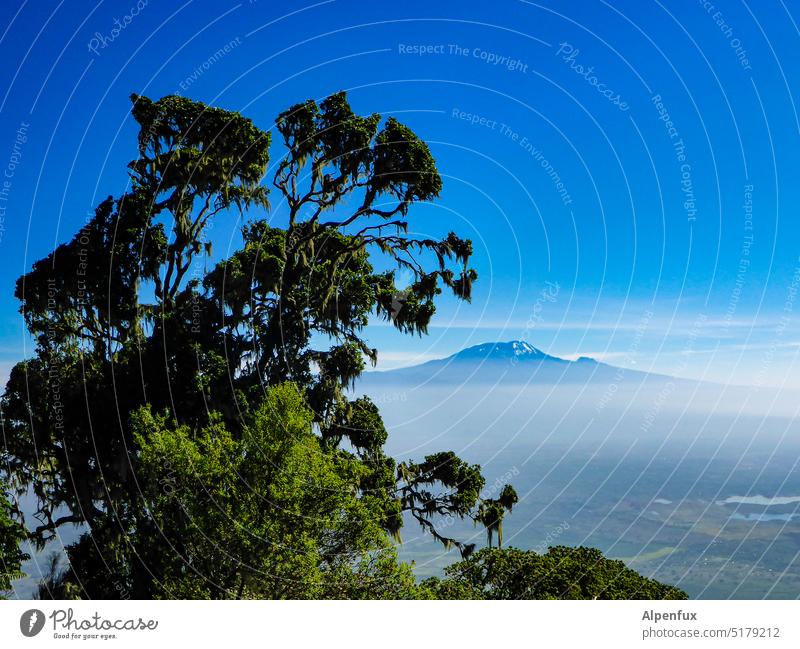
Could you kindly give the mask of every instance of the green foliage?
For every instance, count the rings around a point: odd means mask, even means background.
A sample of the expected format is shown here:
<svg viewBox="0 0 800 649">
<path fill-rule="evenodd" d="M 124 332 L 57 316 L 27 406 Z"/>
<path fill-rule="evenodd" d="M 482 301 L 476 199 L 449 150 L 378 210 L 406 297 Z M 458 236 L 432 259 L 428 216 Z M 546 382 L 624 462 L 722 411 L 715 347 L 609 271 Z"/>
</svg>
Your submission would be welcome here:
<svg viewBox="0 0 800 649">
<path fill-rule="evenodd" d="M 132 189 L 120 198 L 104 200 L 82 229 L 18 280 L 16 291 L 28 331 L 36 341 L 35 356 L 14 366 L 0 405 L 7 439 L 1 460 L 18 492 L 32 491 L 38 501 L 32 538 L 42 545 L 66 523 L 85 524 L 90 531 L 66 549 L 70 565 L 62 572 L 55 563 L 41 593 L 53 597 L 418 597 L 432 594 L 415 586 L 409 567 L 398 564 L 391 542 L 399 540 L 405 515 L 413 518 L 437 540 L 468 558 L 476 546 L 437 533 L 436 516 L 470 518 L 502 541 L 502 519 L 518 499 L 510 485 L 496 498 L 482 498 L 482 469 L 446 452 L 399 464 L 383 451 L 388 434 L 375 403 L 349 394 L 365 365 L 378 359 L 362 333 L 370 318 L 383 319 L 405 334 L 425 334 L 443 289 L 469 301 L 476 272 L 469 266 L 473 244 L 453 233 L 435 239 L 410 236 L 408 218 L 413 204 L 437 198 L 443 185 L 430 149 L 407 126 L 375 114 L 362 118 L 352 110 L 343 92 L 319 102 L 308 100 L 280 113 L 275 126 L 285 148 L 271 181 L 281 196 L 282 211 L 270 213 L 265 182 L 271 136 L 241 115 L 172 95 L 157 101 L 134 95 L 132 114 L 139 126 L 138 157 L 128 165 Z M 232 213 L 247 214 L 242 247 L 208 269 L 208 228 Z M 396 269 L 412 279 L 402 290 L 396 283 Z"/>
<path fill-rule="evenodd" d="M 14 518 L 15 509 L 6 498 L 5 489 L 0 492 L 0 599 L 2 599 L 2 592 L 10 589 L 12 581 L 23 576 L 21 569 L 22 563 L 30 557 L 20 549 L 20 545 L 27 537 L 24 529 Z"/>
<path fill-rule="evenodd" d="M 57 593 L 75 592 L 77 587 L 92 598 L 118 596 L 120 591 L 138 596 L 143 572 L 149 574 L 147 594 L 152 597 L 185 598 L 415 598 L 418 591 L 409 567 L 400 564 L 381 526 L 382 499 L 357 494 L 366 467 L 355 457 L 343 452 L 327 453 L 312 430 L 313 417 L 297 387 L 289 383 L 269 389 L 261 406 L 241 436 L 236 439 L 215 416 L 207 427 L 196 433 L 143 406 L 132 415 L 132 430 L 138 449 L 138 478 L 142 495 L 135 529 L 127 529 L 123 547 L 103 535 L 108 523 L 70 550 L 71 569 L 54 586 Z M 107 561 L 113 561 L 116 582 L 90 577 L 100 560 L 90 541 L 98 541 Z"/>
<path fill-rule="evenodd" d="M 156 102 L 146 97 L 133 94 L 131 98 L 133 116 L 140 126 L 138 140 L 139 158 L 129 164 L 135 186 L 151 196 L 168 194 L 163 204 L 154 208 L 168 207 L 177 219 L 176 234 L 190 241 L 198 227 L 202 228 L 202 221 L 191 223 L 188 218 L 196 198 L 213 199 L 218 209 L 236 205 L 241 209 L 252 204 L 266 205 L 266 191 L 260 184 L 269 160 L 270 134 L 255 127 L 252 121 L 236 113 L 216 108 L 178 96 L 167 96 Z"/>
<path fill-rule="evenodd" d="M 516 501 L 516 494 L 510 486 L 504 487 L 503 496 L 500 500 L 484 499 L 479 495 L 485 484 L 480 465 L 470 465 L 459 458 L 452 452 L 443 452 L 427 456 L 421 463 L 403 463 L 398 468 L 399 481 L 402 509 L 408 512 L 422 527 L 447 548 L 455 545 L 466 559 L 474 550 L 476 544 L 466 544 L 458 540 L 440 535 L 431 519 L 436 515 L 455 516 L 459 518 L 469 517 L 486 525 L 490 543 L 493 530 L 500 532 L 503 517 Z"/>
<path fill-rule="evenodd" d="M 44 542 L 62 523 L 93 522 L 115 509 L 129 510 L 128 503 L 136 497 L 135 471 L 129 456 L 132 440 L 126 425 L 128 414 L 148 401 L 158 408 L 173 405 L 185 412 L 204 412 L 204 391 L 228 384 L 223 341 L 194 324 L 205 303 L 195 298 L 187 273 L 198 254 L 206 252 L 205 229 L 212 218 L 232 207 L 265 206 L 265 189 L 260 183 L 268 162 L 269 136 L 240 115 L 173 96 L 157 102 L 134 96 L 133 115 L 139 124 L 139 157 L 131 163 L 132 190 L 119 199 L 106 199 L 74 238 L 34 265 L 31 271 L 18 280 L 16 291 L 29 333 L 37 340 L 35 357 L 14 367 L 0 405 L 7 425 L 3 459 L 20 490 L 31 488 L 39 500 L 37 536 Z M 140 302 L 145 286 L 155 294 L 155 305 Z M 221 401 L 230 394 L 218 391 Z M 176 385 L 175 376 L 186 377 Z M 67 510 L 56 518 L 55 510 Z"/>
<path fill-rule="evenodd" d="M 313 417 L 296 387 L 286 386 L 273 387 L 238 441 L 218 422 L 193 437 L 185 426 L 173 430 L 147 411 L 136 412 L 133 429 L 140 452 L 140 474 L 153 522 L 177 549 L 172 564 L 161 571 L 165 594 L 172 596 L 312 597 L 323 591 L 330 572 L 339 571 L 368 552 L 387 549 L 373 509 L 377 504 L 369 498 L 357 498 L 355 487 L 363 470 L 361 463 L 347 455 L 325 453 L 312 430 Z M 169 475 L 170 489 L 162 485 L 165 474 Z"/>
<path fill-rule="evenodd" d="M 644 577 L 629 568 L 621 561 L 605 558 L 599 550 L 590 548 L 557 546 L 551 547 L 545 555 L 513 548 L 504 549 L 488 548 L 480 550 L 467 559 L 445 568 L 446 578 L 425 580 L 422 586 L 438 599 L 687 599 L 686 592 Z"/>
<path fill-rule="evenodd" d="M 368 397 L 362 397 L 353 401 L 341 404 L 335 416 L 324 431 L 324 437 L 328 440 L 333 440 L 336 446 L 346 437 L 355 449 L 364 453 L 379 452 L 387 440 L 388 435 L 377 407 Z"/>
<path fill-rule="evenodd" d="M 491 548 L 493 537 L 496 533 L 498 542 L 498 547 L 502 546 L 503 531 L 502 530 L 502 524 L 506 511 L 510 512 L 518 501 L 518 497 L 514 488 L 510 485 L 505 485 L 500 495 L 497 499 L 485 499 L 481 504 L 475 517 L 476 522 L 482 523 L 485 527 L 487 531 L 487 542 Z"/>
</svg>

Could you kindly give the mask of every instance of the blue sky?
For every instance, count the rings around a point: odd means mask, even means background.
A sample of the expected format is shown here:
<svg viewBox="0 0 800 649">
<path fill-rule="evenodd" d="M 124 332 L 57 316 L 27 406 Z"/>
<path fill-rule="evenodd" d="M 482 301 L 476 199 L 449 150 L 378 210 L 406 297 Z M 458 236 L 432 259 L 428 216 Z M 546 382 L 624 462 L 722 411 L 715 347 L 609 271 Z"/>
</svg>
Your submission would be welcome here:
<svg viewBox="0 0 800 649">
<path fill-rule="evenodd" d="M 0 71 L 0 166 L 7 182 L 0 200 L 0 375 L 25 355 L 26 342 L 12 292 L 16 278 L 74 232 L 100 199 L 126 191 L 125 165 L 135 154 L 135 132 L 128 96 L 133 92 L 155 97 L 178 93 L 245 114 L 266 130 L 280 111 L 299 101 L 346 89 L 357 112 L 395 115 L 429 142 L 446 184 L 441 199 L 412 213 L 412 230 L 439 236 L 453 229 L 474 239 L 479 277 L 472 305 L 445 299 L 428 337 L 409 340 L 385 326 L 370 327 L 369 338 L 382 352 L 383 369 L 447 354 L 472 343 L 521 338 L 557 356 L 589 355 L 617 364 L 679 375 L 757 385 L 798 385 L 796 366 L 800 343 L 798 187 L 800 127 L 796 97 L 799 5 L 785 2 L 629 1 L 463 3 L 459 2 L 177 2 L 41 2 L 3 2 L 0 13 L 4 65 Z M 237 220 L 229 217 L 214 226 L 215 258 L 222 258 L 236 242 Z"/>
</svg>

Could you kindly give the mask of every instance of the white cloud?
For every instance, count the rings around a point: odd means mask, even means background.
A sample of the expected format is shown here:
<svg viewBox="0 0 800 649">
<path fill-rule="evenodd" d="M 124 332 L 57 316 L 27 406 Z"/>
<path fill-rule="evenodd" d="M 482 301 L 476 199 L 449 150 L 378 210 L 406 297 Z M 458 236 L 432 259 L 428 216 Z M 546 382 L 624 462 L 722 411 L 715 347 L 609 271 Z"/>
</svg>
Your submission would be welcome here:
<svg viewBox="0 0 800 649">
<path fill-rule="evenodd" d="M 386 370 L 417 365 L 432 360 L 446 356 L 446 354 L 439 354 L 423 352 L 378 350 L 378 361 L 376 369 L 381 370 Z"/>
</svg>

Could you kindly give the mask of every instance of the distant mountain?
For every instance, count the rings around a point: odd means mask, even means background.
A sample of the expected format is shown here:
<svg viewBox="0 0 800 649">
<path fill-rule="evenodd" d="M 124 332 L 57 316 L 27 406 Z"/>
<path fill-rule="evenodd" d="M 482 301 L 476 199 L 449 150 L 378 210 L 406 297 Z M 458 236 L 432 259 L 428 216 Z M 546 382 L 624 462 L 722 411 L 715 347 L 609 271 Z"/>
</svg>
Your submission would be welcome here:
<svg viewBox="0 0 800 649">
<path fill-rule="evenodd" d="M 581 357 L 573 361 L 550 355 L 523 341 L 517 340 L 506 342 L 489 342 L 470 347 L 445 358 L 433 360 L 419 365 L 392 370 L 367 372 L 362 377 L 369 383 L 411 382 L 416 383 L 459 383 L 560 384 L 582 384 L 600 381 L 604 382 L 641 381 L 651 376 L 656 380 L 669 378 L 605 364 L 588 357 Z"/>
<path fill-rule="evenodd" d="M 514 359 L 518 360 L 543 359 L 562 360 L 547 354 L 524 341 L 486 343 L 470 347 L 442 360 L 470 361 L 477 360 Z"/>
</svg>

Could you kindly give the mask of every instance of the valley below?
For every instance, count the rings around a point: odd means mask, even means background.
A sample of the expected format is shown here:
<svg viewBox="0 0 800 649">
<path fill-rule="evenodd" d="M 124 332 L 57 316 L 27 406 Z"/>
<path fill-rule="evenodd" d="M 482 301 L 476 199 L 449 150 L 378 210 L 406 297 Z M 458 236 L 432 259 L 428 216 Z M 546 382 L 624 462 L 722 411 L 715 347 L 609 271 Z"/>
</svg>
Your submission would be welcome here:
<svg viewBox="0 0 800 649">
<path fill-rule="evenodd" d="M 549 545 L 591 546 L 622 560 L 638 572 L 686 590 L 692 598 L 796 598 L 800 593 L 800 431 L 795 415 L 796 395 L 685 381 L 640 373 L 620 374 L 599 363 L 596 371 L 563 383 L 553 381 L 554 372 L 576 372 L 568 360 L 547 368 L 547 360 L 520 361 L 509 348 L 484 359 L 438 361 L 407 370 L 366 374 L 357 388 L 378 403 L 390 433 L 388 450 L 398 458 L 417 459 L 437 451 L 452 450 L 467 461 L 480 464 L 487 478 L 483 496 L 490 497 L 507 481 L 513 484 L 521 500 L 504 522 L 504 545 L 545 552 Z M 440 574 L 444 567 L 459 559 L 457 550 L 445 551 L 411 521 L 407 521 L 399 551 L 421 577 Z M 470 521 L 443 519 L 439 524 L 449 536 L 485 544 L 485 532 Z"/>
</svg>

